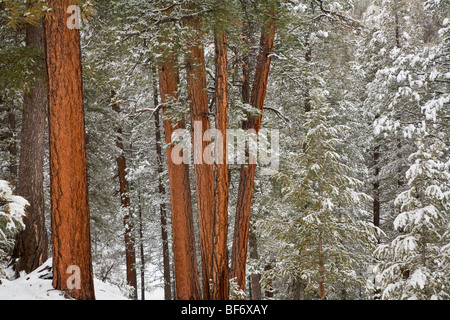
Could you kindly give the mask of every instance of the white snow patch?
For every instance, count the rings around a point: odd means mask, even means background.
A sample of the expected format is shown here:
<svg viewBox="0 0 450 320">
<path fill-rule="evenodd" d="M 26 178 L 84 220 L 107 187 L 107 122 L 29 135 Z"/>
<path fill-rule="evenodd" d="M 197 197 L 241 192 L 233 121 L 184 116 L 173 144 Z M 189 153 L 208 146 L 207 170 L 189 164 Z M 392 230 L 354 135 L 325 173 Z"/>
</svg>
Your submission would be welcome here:
<svg viewBox="0 0 450 320">
<path fill-rule="evenodd" d="M 421 289 L 423 289 L 424 288 L 426 283 L 427 283 L 427 276 L 423 272 L 421 269 L 417 269 L 412 275 L 410 279 L 410 282 L 413 287 L 418 287 Z"/>
<path fill-rule="evenodd" d="M 64 293 L 53 288 L 51 279 L 43 279 L 39 277 L 48 273 L 49 269 L 52 265 L 52 261 L 50 258 L 41 266 L 29 274 L 22 272 L 20 277 L 14 280 L 0 279 L 0 301 L 3 300 L 65 300 Z M 129 299 L 122 294 L 119 288 L 96 279 L 94 281 L 95 295 L 97 300 L 126 300 Z"/>
</svg>

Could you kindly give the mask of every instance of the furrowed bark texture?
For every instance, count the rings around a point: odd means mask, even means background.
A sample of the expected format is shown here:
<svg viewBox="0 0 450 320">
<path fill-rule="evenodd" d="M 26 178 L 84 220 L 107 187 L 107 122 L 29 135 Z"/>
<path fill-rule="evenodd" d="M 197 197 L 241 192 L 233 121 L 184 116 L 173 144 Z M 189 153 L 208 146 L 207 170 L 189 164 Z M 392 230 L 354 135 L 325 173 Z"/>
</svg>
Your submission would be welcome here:
<svg viewBox="0 0 450 320">
<path fill-rule="evenodd" d="M 76 3 L 66 0 L 59 1 L 53 0 L 48 2 L 53 9 L 44 22 L 48 88 L 49 120 L 50 165 L 51 212 L 52 222 L 53 274 L 53 287 L 64 291 L 73 298 L 82 300 L 95 299 L 92 267 L 88 196 L 83 95 L 80 38 L 79 30 L 67 28 L 66 21 L 71 14 L 66 14 L 68 6 Z M 69 266 L 79 267 L 80 288 L 68 278 L 73 275 L 67 272 Z"/>
<path fill-rule="evenodd" d="M 210 296 L 212 300 L 225 300 L 229 298 L 229 284 L 227 243 L 228 221 L 228 192 L 229 186 L 227 156 L 227 138 L 226 134 L 228 127 L 228 92 L 227 85 L 228 81 L 227 64 L 227 39 L 225 30 L 218 30 L 215 35 L 215 70 L 216 86 L 215 90 L 216 118 L 216 130 L 222 133 L 216 141 L 215 164 L 214 177 L 215 175 L 214 188 L 214 206 L 212 262 L 211 278 L 212 280 Z"/>
<path fill-rule="evenodd" d="M 256 164 L 242 164 L 240 172 L 240 177 L 235 222 L 231 263 L 231 277 L 235 279 L 241 290 L 245 291 L 245 275 L 247 256 L 252 194 L 255 174 Z M 262 28 L 260 43 L 260 50 L 257 61 L 250 102 L 253 107 L 259 109 L 261 114 L 255 117 L 250 115 L 247 121 L 243 125 L 243 129 L 253 129 L 258 133 L 260 129 L 270 67 L 271 59 L 270 54 L 273 52 L 276 27 L 273 18 L 270 18 L 267 24 Z"/>
<path fill-rule="evenodd" d="M 212 154 L 204 152 L 209 143 L 210 138 L 202 139 L 206 136 L 211 137 L 207 132 L 211 127 L 208 115 L 209 113 L 206 80 L 206 74 L 204 52 L 199 18 L 188 18 L 185 23 L 197 32 L 197 36 L 191 39 L 190 55 L 187 61 L 187 73 L 188 95 L 190 102 L 190 112 L 193 135 L 194 170 L 195 174 L 198 215 L 202 263 L 202 272 L 203 294 L 204 299 L 209 299 L 210 295 L 210 287 L 212 255 L 212 242 L 213 226 L 214 204 L 214 188 L 213 184 L 214 174 Z M 201 130 L 196 126 L 201 123 Z"/>
<path fill-rule="evenodd" d="M 30 273 L 44 263 L 48 258 L 48 237 L 45 225 L 44 178 L 43 171 L 44 165 L 45 137 L 47 110 L 47 94 L 44 77 L 40 72 L 43 70 L 39 67 L 34 71 L 38 72 L 31 91 L 24 95 L 24 103 L 22 115 L 22 129 L 20 145 L 19 175 L 17 193 L 27 199 L 30 204 L 26 209 L 27 214 L 24 219 L 25 229 L 17 235 L 12 258 L 16 259 L 15 268 L 16 273 L 23 271 Z M 26 36 L 26 46 L 33 46 L 44 51 L 44 32 L 42 26 L 25 24 Z"/>
<path fill-rule="evenodd" d="M 167 149 L 167 156 L 170 188 L 172 219 L 173 249 L 177 299 L 180 300 L 196 300 L 201 299 L 201 293 L 196 255 L 190 185 L 189 176 L 189 168 L 187 164 L 175 164 L 172 159 L 171 155 L 174 148 L 172 144 L 172 133 L 177 129 L 182 129 L 186 127 L 183 119 L 175 123 L 169 120 L 164 120 L 164 124 Z M 178 73 L 172 61 L 167 61 L 159 66 L 159 75 L 161 102 L 166 103 L 167 98 L 177 99 L 177 89 L 179 78 Z M 168 111 L 163 109 L 164 113 Z"/>
</svg>

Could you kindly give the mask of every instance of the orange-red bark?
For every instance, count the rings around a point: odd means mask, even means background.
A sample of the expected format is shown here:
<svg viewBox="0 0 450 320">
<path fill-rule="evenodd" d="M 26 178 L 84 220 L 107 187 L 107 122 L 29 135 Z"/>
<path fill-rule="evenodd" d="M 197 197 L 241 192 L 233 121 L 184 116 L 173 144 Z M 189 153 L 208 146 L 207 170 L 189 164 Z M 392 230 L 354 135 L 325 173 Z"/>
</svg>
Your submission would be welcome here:
<svg viewBox="0 0 450 320">
<path fill-rule="evenodd" d="M 189 168 L 187 164 L 175 164 L 172 159 L 171 155 L 173 150 L 172 139 L 173 130 L 185 128 L 184 120 L 179 120 L 177 123 L 169 120 L 164 120 L 164 125 L 167 148 L 167 155 L 171 204 L 173 245 L 175 274 L 177 299 L 182 300 L 194 300 L 201 299 L 201 293 L 196 254 L 194 231 L 189 174 Z M 166 103 L 168 99 L 177 99 L 177 89 L 179 78 L 178 72 L 173 61 L 169 60 L 159 66 L 159 77 L 161 102 Z M 164 113 L 167 114 L 167 110 L 163 109 Z"/>
<path fill-rule="evenodd" d="M 247 257 L 252 195 L 254 183 L 256 164 L 245 164 L 241 166 L 235 222 L 231 262 L 231 277 L 235 279 L 240 289 L 245 291 L 245 274 Z M 243 123 L 243 129 L 253 129 L 257 134 L 261 127 L 262 115 L 266 93 L 271 60 L 270 54 L 273 52 L 276 28 L 274 18 L 270 17 L 267 23 L 263 28 L 261 34 L 259 55 L 258 55 L 250 102 L 252 106 L 260 111 L 260 114 L 256 116 L 249 115 L 247 121 Z"/>
<path fill-rule="evenodd" d="M 228 128 L 228 92 L 227 85 L 228 81 L 227 64 L 227 38 L 225 30 L 218 30 L 215 36 L 215 79 L 216 83 L 215 92 L 216 116 L 216 130 L 220 131 L 222 139 L 216 139 L 215 165 L 214 198 L 213 240 L 212 268 L 210 277 L 212 278 L 210 297 L 215 300 L 225 300 L 229 298 L 228 256 L 227 249 L 228 215 L 228 192 L 229 186 L 227 156 L 227 137 L 226 133 Z"/>
<path fill-rule="evenodd" d="M 196 31 L 196 36 L 191 39 L 192 42 L 190 48 L 189 56 L 187 60 L 187 73 L 188 95 L 190 103 L 190 112 L 192 128 L 194 128 L 193 141 L 194 167 L 197 201 L 202 264 L 203 295 L 204 299 L 209 299 L 210 295 L 210 287 L 212 255 L 212 242 L 213 226 L 214 204 L 214 188 L 213 184 L 214 174 L 212 155 L 204 151 L 210 142 L 207 139 L 203 139 L 211 127 L 210 123 L 206 82 L 206 74 L 204 52 L 202 41 L 202 35 L 200 29 L 200 19 L 196 17 L 186 19 L 186 24 Z M 201 131 L 196 127 L 196 123 L 201 123 Z"/>
<path fill-rule="evenodd" d="M 86 158 L 83 95 L 80 38 L 79 30 L 67 28 L 66 21 L 70 15 L 66 13 L 68 6 L 73 5 L 75 1 L 63 0 L 52 0 L 47 2 L 53 10 L 44 20 L 48 90 L 49 119 L 50 171 L 53 265 L 53 286 L 57 289 L 63 290 L 76 299 L 95 299 L 93 279 L 91 252 L 90 223 L 88 200 L 87 169 Z M 71 289 L 73 283 L 67 280 L 73 274 L 67 273 L 69 266 L 79 266 L 81 281 L 81 287 Z"/>
</svg>

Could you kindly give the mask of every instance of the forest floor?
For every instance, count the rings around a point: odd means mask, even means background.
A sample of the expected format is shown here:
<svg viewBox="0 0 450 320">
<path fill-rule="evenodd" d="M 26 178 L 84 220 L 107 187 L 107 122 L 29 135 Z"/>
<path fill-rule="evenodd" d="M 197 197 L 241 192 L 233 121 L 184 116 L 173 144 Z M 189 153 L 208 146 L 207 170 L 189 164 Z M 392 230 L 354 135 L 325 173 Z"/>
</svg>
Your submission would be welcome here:
<svg viewBox="0 0 450 320">
<path fill-rule="evenodd" d="M 50 258 L 41 266 L 29 274 L 23 272 L 19 278 L 12 280 L 5 279 L 0 277 L 0 301 L 5 300 L 66 300 L 63 292 L 56 290 L 52 287 L 52 280 L 48 278 L 52 263 Z M 95 296 L 97 300 L 127 300 L 126 295 L 115 285 L 94 279 Z M 164 293 L 162 289 L 158 288 L 153 291 L 145 293 L 148 300 L 160 300 L 164 299 Z M 13 271 L 9 269 L 6 272 L 10 279 L 13 275 Z"/>
</svg>

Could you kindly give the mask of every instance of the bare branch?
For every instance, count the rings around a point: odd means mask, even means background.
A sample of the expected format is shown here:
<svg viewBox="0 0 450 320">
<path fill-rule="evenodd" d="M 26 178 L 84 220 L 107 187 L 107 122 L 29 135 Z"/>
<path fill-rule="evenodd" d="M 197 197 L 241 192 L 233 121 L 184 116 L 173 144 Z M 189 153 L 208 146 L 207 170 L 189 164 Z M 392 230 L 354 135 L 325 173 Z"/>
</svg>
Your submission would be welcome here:
<svg viewBox="0 0 450 320">
<path fill-rule="evenodd" d="M 288 123 L 289 123 L 289 119 L 281 112 L 278 110 L 274 108 L 268 107 L 264 107 L 264 110 L 266 110 L 274 112 L 279 118 Z"/>
</svg>

